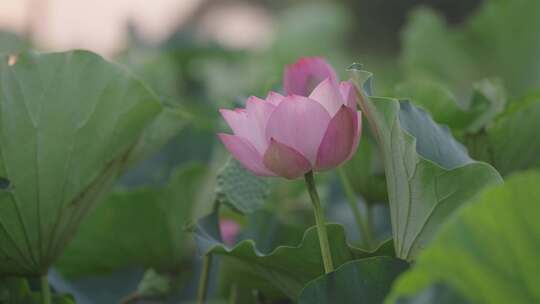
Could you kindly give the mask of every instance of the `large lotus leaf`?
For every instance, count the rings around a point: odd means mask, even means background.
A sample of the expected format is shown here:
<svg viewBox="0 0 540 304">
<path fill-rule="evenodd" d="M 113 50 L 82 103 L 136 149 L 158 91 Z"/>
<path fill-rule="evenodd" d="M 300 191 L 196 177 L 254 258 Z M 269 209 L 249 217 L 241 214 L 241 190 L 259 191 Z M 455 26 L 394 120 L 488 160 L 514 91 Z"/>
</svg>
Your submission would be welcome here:
<svg viewBox="0 0 540 304">
<path fill-rule="evenodd" d="M 434 284 L 443 284 L 450 287 L 471 303 L 485 304 L 512 303 L 540 303 L 540 263 L 538 263 L 538 253 L 540 249 L 540 223 L 537 218 L 540 213 L 540 174 L 536 172 L 524 172 L 509 178 L 503 185 L 491 186 L 457 212 L 453 218 L 445 223 L 430 246 L 420 255 L 414 267 L 397 281 L 386 303 L 396 303 L 401 298 L 414 296 Z M 436 298 L 432 303 L 439 303 Z"/>
<path fill-rule="evenodd" d="M 230 272 L 227 276 L 229 285 L 237 284 L 238 288 L 259 290 L 266 295 L 276 295 L 277 291 L 293 299 L 298 297 L 304 285 L 324 273 L 316 227 L 312 227 L 306 230 L 302 241 L 296 246 L 279 246 L 269 253 L 260 252 L 253 240 L 245 240 L 238 243 L 232 248 L 224 245 L 221 241 L 216 212 L 201 219 L 195 227 L 194 232 L 196 242 L 200 252 L 204 254 L 210 253 L 221 257 L 222 266 Z M 327 228 L 334 265 L 337 267 L 351 260 L 374 256 L 393 256 L 392 242 L 386 242 L 373 252 L 369 252 L 353 247 L 347 243 L 343 226 L 336 224 L 327 224 Z"/>
<path fill-rule="evenodd" d="M 439 226 L 453 211 L 487 185 L 502 182 L 502 179 L 496 170 L 488 164 L 475 161 L 469 157 L 464 147 L 454 139 L 448 129 L 435 123 L 429 115 L 409 102 L 386 98 L 369 97 L 362 95 L 360 102 L 362 110 L 369 122 L 383 155 L 387 182 L 394 239 L 397 257 L 411 261 L 431 239 Z M 362 92 L 366 71 L 351 70 L 358 89 Z"/>
<path fill-rule="evenodd" d="M 448 84 L 463 98 L 467 97 L 472 82 L 494 75 L 504 77 L 504 81 L 512 96 L 520 95 L 529 88 L 540 84 L 540 61 L 538 57 L 540 50 L 540 36 L 537 31 L 540 26 L 540 2 L 536 0 L 486 0 L 478 11 L 459 26 L 451 28 L 446 24 L 444 18 L 432 10 L 422 8 L 414 12 L 403 33 L 403 55 L 402 60 L 409 77 L 420 75 L 424 78 L 435 79 Z"/>
<path fill-rule="evenodd" d="M 111 193 L 95 208 L 81 224 L 77 235 L 55 265 L 65 276 L 76 276 L 98 274 L 132 266 L 139 266 L 150 267 L 165 271 L 173 271 L 178 269 L 184 258 L 191 253 L 185 226 L 190 219 L 195 195 L 204 172 L 203 167 L 194 165 L 182 168 L 175 172 L 167 185 L 162 187 L 142 187 L 131 190 L 118 190 Z"/>
<path fill-rule="evenodd" d="M 333 272 L 320 277 L 308 283 L 301 293 L 299 301 L 300 304 L 332 304 L 336 303 L 345 304 L 373 304 L 382 303 L 390 289 L 395 279 L 408 268 L 408 263 L 399 259 L 388 257 L 373 257 L 349 262 L 344 264 Z"/>
<path fill-rule="evenodd" d="M 89 52 L 75 51 L 49 54 L 21 53 L 15 65 L 8 65 L 5 57 L 0 61 L 0 175 L 9 185 L 0 191 L 0 274 L 31 275 L 44 273 L 70 240 L 81 220 L 96 200 L 117 177 L 144 128 L 160 111 L 161 107 L 155 95 L 123 69 Z"/>
</svg>

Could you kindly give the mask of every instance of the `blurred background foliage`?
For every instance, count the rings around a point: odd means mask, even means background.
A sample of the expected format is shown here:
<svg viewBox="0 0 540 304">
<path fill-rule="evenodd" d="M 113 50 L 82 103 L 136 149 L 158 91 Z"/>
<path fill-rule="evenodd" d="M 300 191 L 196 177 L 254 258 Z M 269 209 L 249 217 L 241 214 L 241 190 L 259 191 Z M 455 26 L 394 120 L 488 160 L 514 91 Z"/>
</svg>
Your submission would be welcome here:
<svg viewBox="0 0 540 304">
<path fill-rule="evenodd" d="M 59 291 L 73 294 L 78 303 L 110 303 L 150 298 L 171 303 L 194 298 L 200 263 L 187 227 L 211 211 L 216 200 L 225 200 L 220 216 L 240 222 L 243 231 L 236 240 L 253 239 L 260 251 L 268 254 L 278 246 L 299 244 L 307 227 L 314 225 L 303 181 L 268 180 L 260 207 L 244 216 L 237 213 L 245 199 L 253 200 L 253 192 L 231 199 L 217 177 L 225 171 L 225 182 L 241 185 L 250 179 L 223 167 L 229 157 L 214 133 L 227 130 L 216 109 L 240 106 L 248 95 L 264 96 L 269 89 L 280 91 L 283 67 L 303 56 L 323 56 L 329 60 L 344 79 L 348 77 L 346 69 L 352 62 L 358 62 L 375 75 L 374 94 L 409 99 L 429 111 L 437 122 L 448 125 L 453 135 L 467 147 L 472 157 L 492 164 L 504 176 L 516 171 L 536 167 L 540 160 L 540 143 L 531 142 L 532 132 L 540 127 L 540 4 L 537 0 L 495 0 L 289 1 L 202 0 L 164 39 L 152 42 L 139 33 L 138 24 L 133 21 L 126 26 L 126 42 L 114 52 L 102 52 L 105 56 L 126 66 L 151 87 L 173 114 L 153 129 L 156 149 L 150 156 L 138 162 L 122 177 L 117 186 L 86 218 L 73 241 L 50 275 L 53 287 Z M 362 211 L 373 227 L 377 245 L 391 238 L 391 233 L 384 168 L 366 120 L 360 150 L 344 168 L 356 196 L 365 203 Z M 257 288 L 231 258 L 224 258 L 213 271 L 210 295 L 236 298 L 239 303 L 267 303 L 266 297 L 280 298 L 279 289 L 264 295 L 252 291 Z M 317 175 L 329 218 L 344 225 L 350 242 L 361 247 L 363 240 L 357 230 L 337 174 L 329 172 Z M 0 33 L 0 53 L 15 54 L 29 47 L 56 51 L 63 46 L 41 46 L 31 25 L 17 33 L 4 29 Z M 238 270 L 217 272 L 218 268 Z"/>
</svg>

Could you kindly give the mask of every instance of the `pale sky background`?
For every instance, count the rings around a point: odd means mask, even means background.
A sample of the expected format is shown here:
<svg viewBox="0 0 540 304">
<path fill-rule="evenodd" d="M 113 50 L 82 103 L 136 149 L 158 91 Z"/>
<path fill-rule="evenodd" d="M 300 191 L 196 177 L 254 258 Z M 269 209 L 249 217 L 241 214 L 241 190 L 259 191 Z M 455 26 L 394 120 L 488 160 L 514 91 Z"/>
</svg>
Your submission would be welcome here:
<svg viewBox="0 0 540 304">
<path fill-rule="evenodd" d="M 109 56 L 122 49 L 125 45 L 127 38 L 127 21 L 132 21 L 143 38 L 151 42 L 158 42 L 167 38 L 204 0 L 0 0 L 0 30 L 7 29 L 23 34 L 31 26 L 33 39 L 40 49 L 57 51 L 75 48 L 88 49 Z M 231 47 L 248 48 L 261 46 L 268 42 L 271 36 L 271 18 L 262 8 L 243 4 L 223 7 L 204 16 L 200 21 L 200 37 L 208 39 L 213 39 Z"/>
</svg>

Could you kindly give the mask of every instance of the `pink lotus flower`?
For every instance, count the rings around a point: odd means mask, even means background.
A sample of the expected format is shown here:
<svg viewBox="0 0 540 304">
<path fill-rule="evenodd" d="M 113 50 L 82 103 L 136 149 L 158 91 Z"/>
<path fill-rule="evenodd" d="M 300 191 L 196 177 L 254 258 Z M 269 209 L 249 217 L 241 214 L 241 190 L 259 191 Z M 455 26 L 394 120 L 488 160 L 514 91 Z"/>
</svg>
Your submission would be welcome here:
<svg viewBox="0 0 540 304">
<path fill-rule="evenodd" d="M 253 96 L 247 99 L 245 108 L 232 110 L 220 109 L 221 114 L 233 131 L 234 135 L 220 133 L 218 135 L 226 147 L 241 164 L 255 174 L 261 176 L 279 176 L 291 179 L 299 178 L 310 171 L 319 171 L 334 168 L 349 159 L 357 149 L 361 131 L 361 113 L 356 111 L 356 90 L 349 81 L 338 83 L 336 73 L 323 58 L 303 58 L 294 64 L 287 66 L 284 75 L 284 89 L 287 95 L 283 96 L 271 91 L 264 100 Z"/>
</svg>

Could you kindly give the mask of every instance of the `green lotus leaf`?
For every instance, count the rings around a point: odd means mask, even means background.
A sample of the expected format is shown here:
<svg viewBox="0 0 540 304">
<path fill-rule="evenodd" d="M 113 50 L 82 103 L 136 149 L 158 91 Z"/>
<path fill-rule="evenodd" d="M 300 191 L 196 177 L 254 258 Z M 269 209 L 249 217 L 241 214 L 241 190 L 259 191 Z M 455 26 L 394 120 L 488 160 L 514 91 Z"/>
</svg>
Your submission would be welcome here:
<svg viewBox="0 0 540 304">
<path fill-rule="evenodd" d="M 222 270 L 227 269 L 227 277 L 229 285 L 234 283 L 243 289 L 257 289 L 267 296 L 283 294 L 293 299 L 297 299 L 304 285 L 324 273 L 316 227 L 311 227 L 305 231 L 302 241 L 296 246 L 280 246 L 267 253 L 260 252 L 253 240 L 245 240 L 238 243 L 232 248 L 222 244 L 216 212 L 201 219 L 194 228 L 194 234 L 197 246 L 201 254 L 206 254 L 210 253 L 222 257 Z M 344 228 L 338 224 L 327 224 L 328 235 L 334 263 L 336 268 L 349 261 L 362 258 L 376 256 L 393 256 L 392 242 L 388 241 L 384 243 L 375 250 L 370 252 L 352 246 L 347 243 Z"/>
<path fill-rule="evenodd" d="M 155 95 L 139 81 L 119 66 L 109 63 L 97 55 L 82 50 L 63 53 L 42 54 L 26 52 L 19 55 L 16 64 L 10 66 L 5 57 L 0 60 L 0 176 L 7 186 L 0 189 L 0 275 L 34 275 L 43 274 L 63 250 L 72 237 L 79 223 L 97 200 L 117 178 L 144 129 L 162 109 Z"/>
<path fill-rule="evenodd" d="M 360 101 L 361 108 L 368 121 L 382 153 L 385 168 L 395 246 L 397 257 L 411 261 L 431 239 L 439 226 L 463 203 L 475 195 L 486 185 L 501 183 L 502 179 L 497 171 L 488 164 L 472 160 L 463 146 L 453 138 L 447 127 L 436 124 L 428 113 L 409 102 L 389 98 L 371 97 L 362 94 Z M 364 92 L 365 84 L 371 73 L 352 69 L 351 74 L 359 91 Z"/>
<path fill-rule="evenodd" d="M 420 298 L 430 293 L 433 286 L 444 286 L 454 294 L 452 303 L 473 303 L 484 304 L 513 303 L 520 304 L 540 302 L 540 267 L 538 261 L 538 252 L 540 248 L 540 223 L 537 218 L 540 211 L 540 174 L 536 172 L 523 172 L 510 177 L 504 184 L 490 186 L 459 210 L 440 230 L 434 240 L 417 259 L 417 263 L 396 282 L 390 295 L 385 303 L 419 303 L 402 299 Z M 443 299 L 448 298 L 448 292 L 439 292 L 431 296 L 432 303 L 444 303 Z"/>
</svg>

